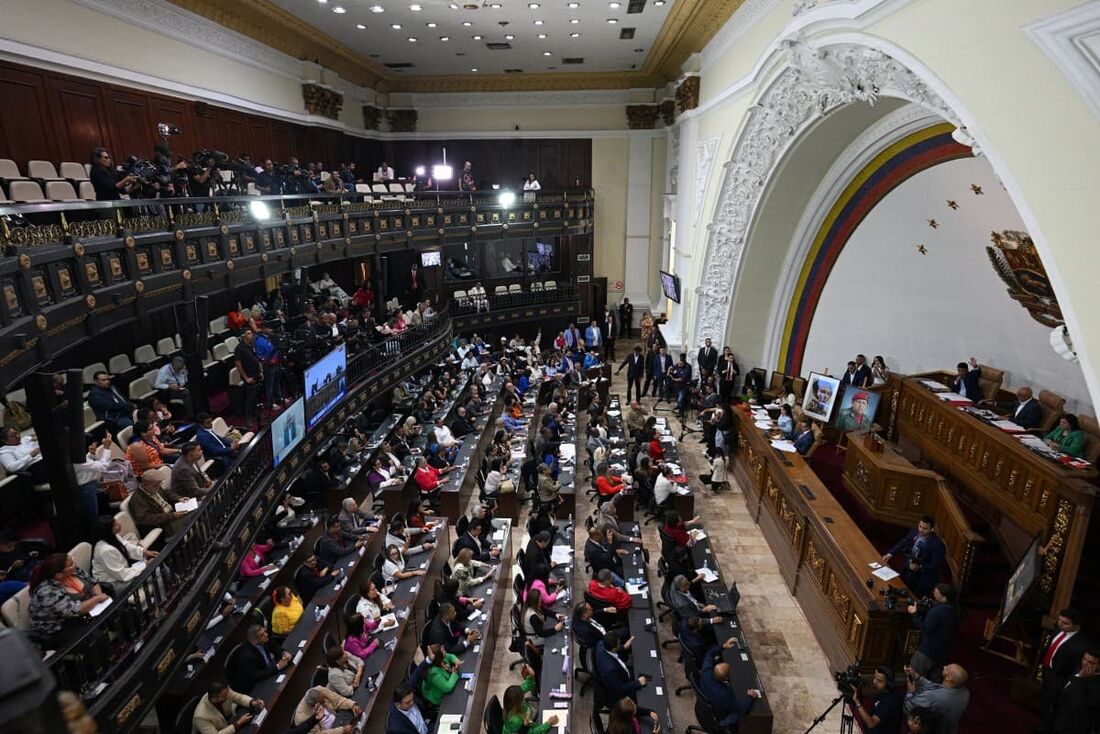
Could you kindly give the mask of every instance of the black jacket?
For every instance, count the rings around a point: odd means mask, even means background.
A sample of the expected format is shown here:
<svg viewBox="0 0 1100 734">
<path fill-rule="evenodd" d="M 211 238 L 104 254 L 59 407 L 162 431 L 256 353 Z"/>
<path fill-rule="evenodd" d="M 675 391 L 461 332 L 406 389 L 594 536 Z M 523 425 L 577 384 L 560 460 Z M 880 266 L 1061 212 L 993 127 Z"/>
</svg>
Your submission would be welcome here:
<svg viewBox="0 0 1100 734">
<path fill-rule="evenodd" d="M 700 370 L 705 370 L 712 372 L 717 364 L 719 355 L 718 351 L 713 347 L 703 347 L 699 349 L 697 356 L 697 365 Z"/>
<path fill-rule="evenodd" d="M 232 689 L 241 693 L 250 693 L 255 686 L 262 681 L 274 676 L 280 672 L 276 664 L 282 652 L 273 652 L 267 647 L 268 659 L 266 663 L 258 649 L 252 644 L 245 642 L 238 646 L 230 655 L 226 663 L 226 677 Z"/>
<path fill-rule="evenodd" d="M 324 587 L 334 578 L 330 575 L 321 576 L 313 572 L 313 570 L 303 565 L 296 570 L 294 576 L 294 585 L 303 605 L 307 605 L 317 591 Z"/>
<path fill-rule="evenodd" d="M 1072 677 L 1060 692 L 1056 706 L 1054 720 L 1054 731 L 1058 734 L 1094 734 L 1100 727 L 1100 676 L 1095 675 L 1087 678 Z"/>
<path fill-rule="evenodd" d="M 614 659 L 612 653 L 608 652 L 601 641 L 596 647 L 595 656 L 595 663 L 597 675 L 604 684 L 609 695 L 608 700 L 617 701 L 624 697 L 635 699 L 637 692 L 642 686 L 636 678 Z"/>
<path fill-rule="evenodd" d="M 385 734 L 419 734 L 415 727 L 408 717 L 397 708 L 396 704 L 391 703 L 386 725 Z M 432 727 L 427 717 L 423 717 L 431 732 Z"/>
<path fill-rule="evenodd" d="M 464 548 L 469 548 L 473 553 L 475 559 L 484 562 L 490 562 L 491 558 L 489 554 L 489 549 L 492 543 L 487 544 L 467 532 L 458 538 L 454 543 L 452 547 L 452 557 L 457 557 L 458 553 Z"/>
<path fill-rule="evenodd" d="M 590 539 L 585 544 L 584 556 L 587 563 L 591 566 L 593 577 L 602 569 L 608 569 L 621 576 L 623 568 L 621 559 L 610 546 L 598 544 Z"/>
<path fill-rule="evenodd" d="M 628 379 L 641 378 L 645 371 L 645 357 L 632 351 L 620 364 L 618 371 L 621 371 L 624 367 L 627 368 Z"/>
<path fill-rule="evenodd" d="M 429 625 L 425 631 L 422 642 L 425 647 L 432 644 L 441 644 L 446 652 L 457 655 L 463 654 L 467 647 L 467 642 L 462 627 L 453 621 L 449 627 L 442 619 L 437 616 Z"/>
<path fill-rule="evenodd" d="M 355 541 L 345 538 L 342 534 L 340 538 L 335 538 L 329 535 L 326 535 L 319 540 L 317 551 L 318 559 L 327 566 L 331 568 L 341 559 L 356 551 Z"/>
</svg>

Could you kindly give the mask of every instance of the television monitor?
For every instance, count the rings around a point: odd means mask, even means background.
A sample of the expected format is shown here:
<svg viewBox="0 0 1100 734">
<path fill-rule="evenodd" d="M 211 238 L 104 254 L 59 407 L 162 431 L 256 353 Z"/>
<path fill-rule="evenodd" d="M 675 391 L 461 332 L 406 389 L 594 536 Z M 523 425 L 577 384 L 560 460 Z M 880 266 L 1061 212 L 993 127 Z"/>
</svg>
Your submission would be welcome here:
<svg viewBox="0 0 1100 734">
<path fill-rule="evenodd" d="M 433 251 L 425 251 L 420 253 L 422 267 L 426 267 L 441 266 L 441 252 L 437 250 Z"/>
<path fill-rule="evenodd" d="M 272 436 L 273 456 L 273 466 L 277 467 L 303 438 L 306 432 L 305 409 L 305 403 L 304 398 L 299 398 L 273 420 L 270 427 Z"/>
<path fill-rule="evenodd" d="M 839 408 L 835 420 L 835 425 L 838 430 L 845 431 L 869 431 L 873 423 L 881 398 L 881 393 L 873 392 L 867 389 L 849 385 L 845 388 L 839 404 Z"/>
<path fill-rule="evenodd" d="M 344 345 L 340 345 L 327 354 L 305 371 L 305 410 L 308 422 L 308 428 L 313 428 L 346 394 L 346 350 Z"/>
<path fill-rule="evenodd" d="M 1023 555 L 1005 587 L 1000 620 L 1000 625 L 1004 624 L 1018 605 L 1039 574 L 1040 560 L 1039 550 L 1040 538 L 1036 537 Z"/>
<path fill-rule="evenodd" d="M 535 248 L 527 250 L 528 264 L 528 270 L 532 273 L 544 273 L 552 270 L 554 247 L 553 243 L 535 242 Z"/>
<path fill-rule="evenodd" d="M 660 271 L 661 284 L 664 295 L 675 303 L 681 303 L 681 283 L 679 277 L 664 271 Z"/>
<path fill-rule="evenodd" d="M 808 379 L 802 407 L 804 414 L 808 417 L 825 423 L 829 422 L 831 415 L 839 393 L 840 381 L 836 378 L 811 371 Z"/>
</svg>

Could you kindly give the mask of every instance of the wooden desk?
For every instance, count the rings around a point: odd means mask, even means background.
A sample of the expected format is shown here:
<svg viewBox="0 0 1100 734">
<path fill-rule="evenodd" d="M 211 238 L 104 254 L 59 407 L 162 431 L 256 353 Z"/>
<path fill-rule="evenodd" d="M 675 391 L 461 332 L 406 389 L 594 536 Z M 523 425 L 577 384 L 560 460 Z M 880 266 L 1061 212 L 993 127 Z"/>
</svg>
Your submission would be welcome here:
<svg viewBox="0 0 1100 734">
<path fill-rule="evenodd" d="M 881 555 L 799 455 L 776 451 L 760 430 L 754 428 L 752 416 L 733 410 L 739 446 L 732 466 L 748 505 L 776 557 L 783 578 L 807 617 L 833 668 L 840 671 L 859 657 L 866 671 L 876 666 L 900 664 L 903 652 L 912 645 L 917 630 L 910 630 L 904 605 L 891 612 L 882 605 L 880 591 L 888 586 L 898 590 L 907 589 L 898 577 L 887 583 L 873 578 L 868 563 L 880 561 Z M 868 589 L 865 583 L 868 578 L 874 579 L 874 589 Z"/>
<path fill-rule="evenodd" d="M 870 514 L 881 521 L 909 527 L 915 526 L 925 514 L 937 519 L 937 532 L 947 546 L 947 559 L 955 584 L 961 589 L 968 579 L 977 548 L 983 541 L 982 537 L 972 529 L 949 484 L 938 473 L 913 466 L 893 445 L 887 444 L 882 452 L 872 451 L 865 443 L 862 435 L 849 432 L 843 478 L 848 488 Z"/>
<path fill-rule="evenodd" d="M 1032 539 L 1040 534 L 1048 548 L 1040 572 L 1039 589 L 1051 598 L 1051 614 L 1070 603 L 1096 489 L 1084 481 L 1097 476 L 1096 470 L 1075 471 L 1033 453 L 1012 436 L 943 401 L 919 383 L 916 377 L 899 378 L 891 377 L 889 396 L 892 413 L 889 424 L 891 438 L 898 434 L 914 443 L 931 464 L 969 496 L 964 498 L 991 522 L 1015 559 Z M 1023 547 L 1014 547 L 1011 540 L 1023 539 Z M 1002 526 L 1007 519 L 1015 528 Z"/>
</svg>

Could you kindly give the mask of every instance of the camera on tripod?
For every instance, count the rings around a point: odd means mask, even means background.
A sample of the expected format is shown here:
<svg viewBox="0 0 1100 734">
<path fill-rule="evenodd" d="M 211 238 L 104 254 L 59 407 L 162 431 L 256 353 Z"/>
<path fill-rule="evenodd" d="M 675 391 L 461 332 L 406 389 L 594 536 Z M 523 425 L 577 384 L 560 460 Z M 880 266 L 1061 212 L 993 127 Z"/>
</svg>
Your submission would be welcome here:
<svg viewBox="0 0 1100 734">
<path fill-rule="evenodd" d="M 833 675 L 839 692 L 844 696 L 848 697 L 852 695 L 853 689 L 858 690 L 862 687 L 861 660 L 858 658 L 843 671 L 834 671 Z"/>
<path fill-rule="evenodd" d="M 883 605 L 886 610 L 891 611 L 896 610 L 899 606 L 907 606 L 907 603 L 911 599 L 911 595 L 908 589 L 902 588 L 901 589 L 888 586 L 879 590 L 880 595 L 883 596 Z M 870 587 L 873 583 L 869 578 L 868 584 Z M 903 600 L 906 604 L 902 604 Z"/>
<path fill-rule="evenodd" d="M 200 170 L 206 168 L 208 160 L 213 160 L 213 168 L 218 169 L 225 167 L 229 161 L 229 156 L 224 152 L 212 149 L 203 149 L 194 152 L 191 162 L 192 169 Z"/>
</svg>

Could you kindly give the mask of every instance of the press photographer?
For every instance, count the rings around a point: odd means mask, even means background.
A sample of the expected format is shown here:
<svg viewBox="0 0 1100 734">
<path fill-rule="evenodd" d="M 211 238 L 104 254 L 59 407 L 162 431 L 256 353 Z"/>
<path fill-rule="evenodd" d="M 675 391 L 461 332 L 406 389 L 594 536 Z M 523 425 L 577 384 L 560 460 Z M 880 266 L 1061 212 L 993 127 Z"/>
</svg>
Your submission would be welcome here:
<svg viewBox="0 0 1100 734">
<path fill-rule="evenodd" d="M 905 562 L 901 572 L 902 579 L 917 597 L 929 595 L 939 579 L 940 570 L 946 555 L 946 548 L 944 542 L 936 533 L 936 519 L 929 515 L 924 515 L 916 528 L 912 529 L 882 557 L 882 563 L 888 565 L 894 556 L 905 555 Z"/>
<path fill-rule="evenodd" d="M 862 679 L 851 683 L 849 699 L 854 710 L 861 720 L 865 734 L 895 734 L 900 730 L 902 711 L 902 699 L 894 692 L 895 678 L 892 668 L 880 666 L 875 669 L 871 680 L 872 704 L 866 708 L 862 699 Z"/>
<path fill-rule="evenodd" d="M 228 154 L 215 150 L 206 149 L 197 151 L 193 154 L 189 169 L 189 186 L 190 196 L 201 198 L 212 196 L 215 189 L 220 187 L 221 183 L 220 170 L 229 163 Z"/>
<path fill-rule="evenodd" d="M 90 158 L 91 166 L 89 177 L 95 192 L 97 201 L 111 201 L 120 200 L 123 192 L 129 192 L 130 188 L 137 184 L 137 177 L 132 173 L 119 178 L 115 170 L 112 156 L 106 148 L 98 147 L 93 150 Z"/>
<path fill-rule="evenodd" d="M 910 661 L 910 667 L 919 674 L 936 682 L 941 680 L 943 667 L 947 660 L 953 644 L 958 625 L 958 610 L 956 606 L 956 590 L 951 584 L 939 583 L 933 590 L 931 600 L 921 600 L 909 605 L 907 609 L 915 626 L 922 631 L 921 640 Z"/>
</svg>

